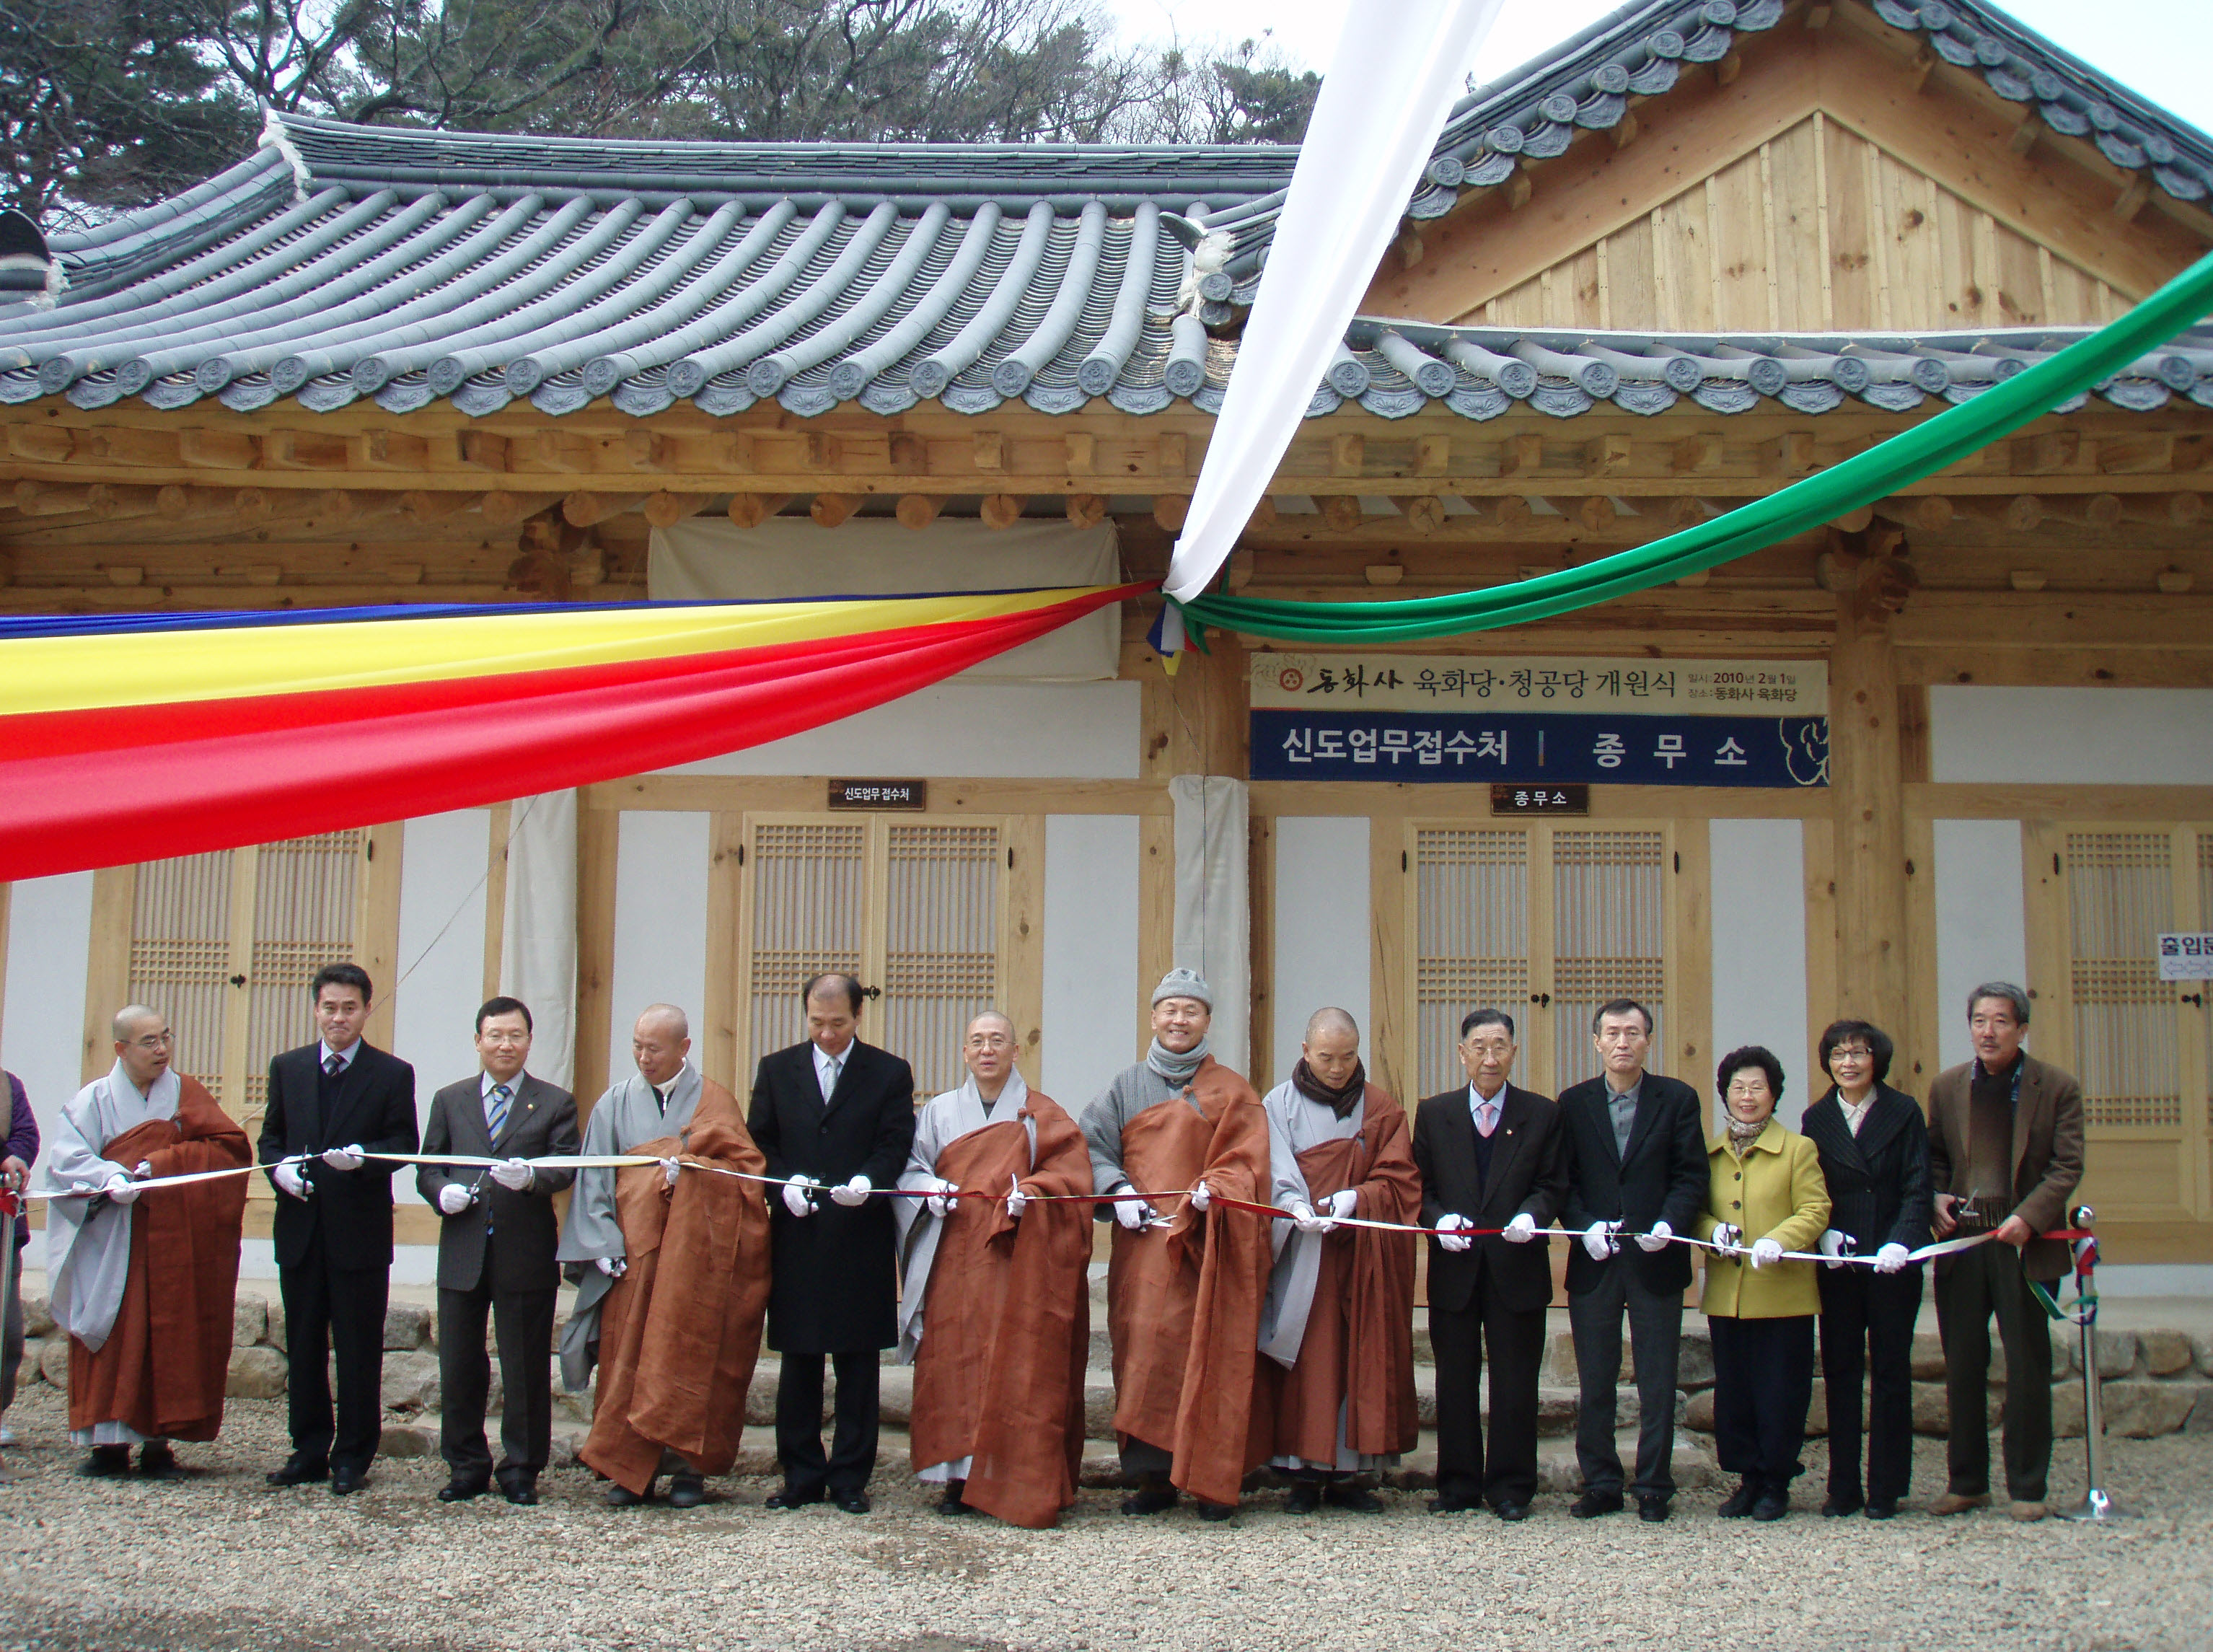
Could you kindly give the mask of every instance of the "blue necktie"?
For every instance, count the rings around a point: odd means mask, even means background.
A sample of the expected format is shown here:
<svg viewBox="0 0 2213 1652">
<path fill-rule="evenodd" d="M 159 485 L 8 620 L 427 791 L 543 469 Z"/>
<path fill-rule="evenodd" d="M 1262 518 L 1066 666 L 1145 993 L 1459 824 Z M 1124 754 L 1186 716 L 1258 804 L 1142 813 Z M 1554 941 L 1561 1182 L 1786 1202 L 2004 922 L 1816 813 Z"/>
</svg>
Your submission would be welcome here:
<svg viewBox="0 0 2213 1652">
<path fill-rule="evenodd" d="M 490 1134 L 495 1143 L 503 1133 L 506 1124 L 511 1092 L 508 1085 L 501 1082 L 494 1087 L 488 1098 L 488 1118 Z"/>
</svg>

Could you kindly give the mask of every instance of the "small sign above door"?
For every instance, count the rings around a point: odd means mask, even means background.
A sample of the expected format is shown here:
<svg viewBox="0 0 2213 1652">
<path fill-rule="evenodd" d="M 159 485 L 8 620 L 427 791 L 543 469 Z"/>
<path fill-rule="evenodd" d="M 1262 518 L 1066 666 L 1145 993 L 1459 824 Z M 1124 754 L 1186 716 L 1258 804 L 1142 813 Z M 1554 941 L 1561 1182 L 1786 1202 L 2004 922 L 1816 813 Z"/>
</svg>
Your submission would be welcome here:
<svg viewBox="0 0 2213 1652">
<path fill-rule="evenodd" d="M 833 810 L 922 811 L 927 808 L 927 782 L 923 780 L 879 780 L 831 779 L 828 783 L 828 808 Z"/>
<path fill-rule="evenodd" d="M 1546 786 L 1494 783 L 1491 787 L 1491 811 L 1493 816 L 1543 814 L 1548 815 L 1588 816 L 1590 810 L 1590 786 L 1587 783 L 1568 783 Z"/>
</svg>

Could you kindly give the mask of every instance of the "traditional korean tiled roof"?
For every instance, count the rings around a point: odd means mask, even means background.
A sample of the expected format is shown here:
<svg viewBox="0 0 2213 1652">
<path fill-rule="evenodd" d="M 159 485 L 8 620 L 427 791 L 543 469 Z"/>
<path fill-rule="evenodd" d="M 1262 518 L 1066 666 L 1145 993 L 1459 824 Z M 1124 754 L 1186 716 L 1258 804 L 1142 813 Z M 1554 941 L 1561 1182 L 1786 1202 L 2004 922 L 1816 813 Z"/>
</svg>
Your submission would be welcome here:
<svg viewBox="0 0 2213 1652">
<path fill-rule="evenodd" d="M 930 399 L 973 414 L 1018 399 L 1044 412 L 1071 411 L 1100 397 L 1125 413 L 1218 407 L 1297 151 L 1283 146 L 1212 147 L 670 143 L 412 131 L 283 115 L 253 157 L 168 201 L 43 246 L 27 219 L 0 229 L 0 402 L 59 395 L 88 408 L 134 396 L 166 409 L 210 399 L 247 411 L 290 396 L 314 411 L 368 399 L 399 413 L 443 399 L 476 416 L 522 399 L 556 416 L 601 400 L 642 417 L 685 400 L 719 416 L 770 399 L 802 417 L 852 404 L 889 416 Z M 1478 420 L 1523 404 L 1564 418 L 1604 405 L 1654 414 L 1685 399 L 1723 414 L 1773 401 L 1808 414 L 1856 402 L 1903 411 L 1933 396 L 1960 400 L 2082 335 L 2068 329 L 1902 336 L 1686 336 L 1441 327 L 1366 319 L 1353 326 L 1308 411 L 1322 415 L 1349 401 L 1392 418 L 1437 404 Z M 1665 91 L 1685 63 L 1719 58 L 1739 33 L 1772 27 L 1783 0 L 1641 0 L 1455 107 L 1411 211 L 1428 214 L 1622 116 L 1630 94 Z M 2056 130 L 2076 119 L 2119 164 L 2131 154 L 2173 194 L 2204 193 L 2213 145 L 1978 4 L 1876 0 L 1884 17 L 2034 101 Z M 2181 393 L 2213 406 L 2213 333 L 2188 337 L 2099 388 L 2109 402 L 2143 409 Z"/>
</svg>

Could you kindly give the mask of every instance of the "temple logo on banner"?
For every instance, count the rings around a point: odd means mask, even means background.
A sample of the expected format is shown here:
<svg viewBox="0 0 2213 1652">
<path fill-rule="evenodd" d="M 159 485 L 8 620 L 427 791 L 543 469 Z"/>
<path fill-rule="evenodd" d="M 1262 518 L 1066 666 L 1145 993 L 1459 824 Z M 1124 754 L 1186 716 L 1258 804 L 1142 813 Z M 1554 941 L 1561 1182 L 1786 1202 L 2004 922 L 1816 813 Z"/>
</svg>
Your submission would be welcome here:
<svg viewBox="0 0 2213 1652">
<path fill-rule="evenodd" d="M 1329 779 L 1411 783 L 1534 783 L 1791 787 L 1826 785 L 1828 743 L 1826 663 L 1819 661 L 1607 659 L 1262 653 L 1251 661 L 1252 777 L 1256 780 Z"/>
</svg>

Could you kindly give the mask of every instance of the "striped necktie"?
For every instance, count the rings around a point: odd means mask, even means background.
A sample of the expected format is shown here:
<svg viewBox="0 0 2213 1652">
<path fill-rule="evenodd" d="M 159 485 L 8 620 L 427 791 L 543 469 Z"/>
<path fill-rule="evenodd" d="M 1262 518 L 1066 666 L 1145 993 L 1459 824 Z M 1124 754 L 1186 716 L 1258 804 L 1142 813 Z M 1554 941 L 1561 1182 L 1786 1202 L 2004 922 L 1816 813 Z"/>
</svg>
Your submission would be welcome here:
<svg viewBox="0 0 2213 1652">
<path fill-rule="evenodd" d="M 509 1105 L 512 1092 L 508 1085 L 503 1082 L 496 1085 L 489 1094 L 487 1111 L 489 1132 L 495 1143 L 503 1132 L 509 1113 Z"/>
</svg>

